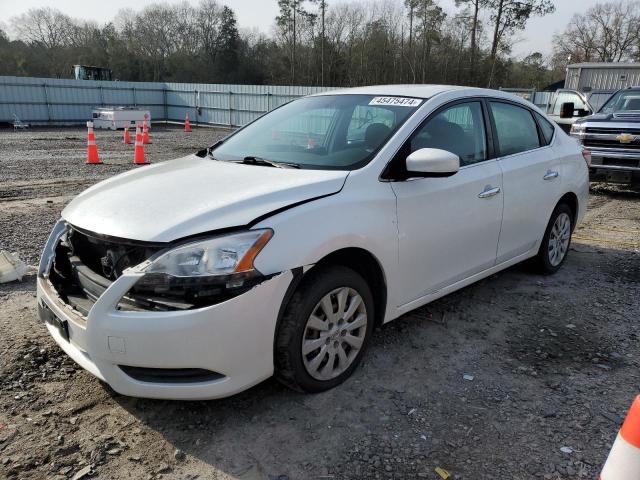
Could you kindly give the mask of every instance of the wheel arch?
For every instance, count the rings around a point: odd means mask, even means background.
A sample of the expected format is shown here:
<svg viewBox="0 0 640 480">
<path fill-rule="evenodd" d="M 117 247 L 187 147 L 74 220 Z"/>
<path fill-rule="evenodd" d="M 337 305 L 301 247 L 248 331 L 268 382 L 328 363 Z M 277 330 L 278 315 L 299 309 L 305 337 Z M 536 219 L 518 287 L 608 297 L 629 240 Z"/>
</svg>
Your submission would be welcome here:
<svg viewBox="0 0 640 480">
<path fill-rule="evenodd" d="M 375 310 L 375 326 L 379 326 L 383 323 L 385 315 L 387 303 L 387 284 L 384 271 L 380 262 L 372 253 L 365 249 L 358 247 L 347 247 L 332 252 L 321 259 L 315 264 L 314 268 L 330 266 L 331 265 L 341 265 L 352 269 L 362 276 L 371 289 L 372 294 L 374 298 Z"/>
<path fill-rule="evenodd" d="M 282 318 L 290 300 L 302 281 L 308 273 L 320 267 L 327 267 L 333 265 L 341 265 L 352 269 L 361 275 L 370 287 L 374 298 L 375 318 L 375 327 L 383 324 L 386 312 L 387 300 L 387 283 L 385 273 L 379 260 L 369 251 L 360 247 L 344 247 L 329 253 L 315 262 L 311 268 L 305 271 L 302 266 L 292 269 L 293 278 L 286 292 L 278 314 L 274 338 L 275 343 Z"/>
<path fill-rule="evenodd" d="M 564 194 L 558 201 L 554 209 L 559 205 L 564 203 L 571 209 L 573 217 L 573 224 L 572 228 L 574 228 L 576 224 L 578 219 L 579 209 L 579 201 L 577 195 L 571 191 Z"/>
</svg>

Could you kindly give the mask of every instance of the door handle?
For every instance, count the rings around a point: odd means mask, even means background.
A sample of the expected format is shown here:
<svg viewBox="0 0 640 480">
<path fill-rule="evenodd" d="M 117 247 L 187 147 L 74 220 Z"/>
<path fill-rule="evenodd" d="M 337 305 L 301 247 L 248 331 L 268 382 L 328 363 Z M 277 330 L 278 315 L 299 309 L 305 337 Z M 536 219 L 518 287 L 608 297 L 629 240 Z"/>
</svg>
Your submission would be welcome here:
<svg viewBox="0 0 640 480">
<path fill-rule="evenodd" d="M 550 180 L 558 177 L 559 175 L 559 171 L 547 170 L 546 174 L 543 177 L 544 180 Z"/>
<path fill-rule="evenodd" d="M 478 193 L 478 198 L 489 198 L 494 196 L 500 193 L 501 190 L 500 187 L 492 187 L 488 185 L 484 188 L 486 189 L 479 194 Z"/>
</svg>

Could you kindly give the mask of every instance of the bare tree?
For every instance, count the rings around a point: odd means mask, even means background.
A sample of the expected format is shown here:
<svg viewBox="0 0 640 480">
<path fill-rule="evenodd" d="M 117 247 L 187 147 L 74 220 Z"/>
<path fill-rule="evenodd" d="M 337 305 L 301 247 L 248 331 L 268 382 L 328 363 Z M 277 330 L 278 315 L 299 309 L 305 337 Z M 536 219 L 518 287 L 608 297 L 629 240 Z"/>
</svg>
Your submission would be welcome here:
<svg viewBox="0 0 640 480">
<path fill-rule="evenodd" d="M 50 49 L 58 48 L 68 45 L 69 41 L 69 28 L 73 23 L 71 18 L 57 10 L 45 6 L 45 8 L 31 9 L 19 16 L 12 19 L 13 29 L 17 36 L 26 42 L 31 43 L 35 43 Z"/>
<path fill-rule="evenodd" d="M 491 67 L 488 84 L 489 88 L 493 81 L 498 50 L 501 42 L 507 35 L 515 33 L 516 31 L 524 29 L 529 18 L 533 16 L 542 16 L 554 11 L 555 7 L 551 0 L 488 0 L 488 6 L 491 11 L 491 18 L 494 24 L 494 30 L 490 56 L 489 58 Z"/>
<path fill-rule="evenodd" d="M 571 58 L 573 62 L 588 61 L 601 61 L 606 62 L 615 61 L 632 60 L 637 57 L 640 50 L 640 1 L 619 1 L 614 3 L 597 4 L 582 14 L 575 14 L 570 21 L 564 32 L 554 37 L 555 48 L 554 53 L 557 58 Z"/>
<path fill-rule="evenodd" d="M 550 10 L 548 0 L 459 0 L 457 12 L 446 16 L 439 0 L 339 0 L 328 8 L 326 0 L 278 0 L 279 12 L 272 35 L 239 31 L 234 11 L 219 0 L 202 0 L 195 6 L 188 3 L 153 3 L 137 12 L 132 10 L 122 11 L 110 22 L 103 26 L 70 18 L 53 9 L 41 9 L 12 19 L 11 28 L 21 40 L 0 42 L 0 59 L 6 59 L 3 68 L 26 74 L 70 76 L 73 63 L 88 63 L 112 68 L 116 77 L 122 80 L 164 80 L 171 81 L 272 83 L 349 86 L 365 84 L 406 82 L 438 83 L 451 81 L 478 84 L 489 70 L 491 82 L 524 81 L 529 76 L 535 76 L 535 84 L 546 81 L 548 66 L 531 57 L 527 64 L 510 58 L 509 42 L 531 15 L 541 15 Z M 630 51 L 629 43 L 634 41 L 632 15 L 622 21 L 603 15 L 607 35 L 605 43 L 608 52 Z M 584 38 L 585 49 L 591 49 L 595 40 Z M 600 55 L 594 46 L 586 55 Z M 485 25 L 490 25 L 492 35 L 485 35 Z"/>
<path fill-rule="evenodd" d="M 478 34 L 479 26 L 479 16 L 481 11 L 487 4 L 488 0 L 456 0 L 456 6 L 465 5 L 471 6 L 472 12 L 471 35 L 470 56 L 470 67 L 472 72 L 474 71 L 477 57 Z"/>
</svg>

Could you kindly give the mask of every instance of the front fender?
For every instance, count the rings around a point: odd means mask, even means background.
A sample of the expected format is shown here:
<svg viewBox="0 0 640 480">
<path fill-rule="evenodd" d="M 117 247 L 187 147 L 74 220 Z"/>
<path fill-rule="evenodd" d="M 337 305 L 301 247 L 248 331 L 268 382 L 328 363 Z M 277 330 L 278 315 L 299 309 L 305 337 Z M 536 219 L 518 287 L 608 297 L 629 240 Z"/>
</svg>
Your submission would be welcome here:
<svg viewBox="0 0 640 480">
<path fill-rule="evenodd" d="M 375 181 L 365 189 L 349 184 L 338 194 L 301 205 L 263 220 L 255 228 L 273 228 L 274 236 L 254 261 L 256 268 L 265 275 L 313 265 L 331 253 L 346 248 L 360 248 L 372 254 L 378 261 L 388 282 L 388 305 L 395 305 L 393 287 L 398 284 L 396 280 L 398 272 L 398 232 L 396 214 L 396 198 L 389 184 L 384 182 Z"/>
</svg>

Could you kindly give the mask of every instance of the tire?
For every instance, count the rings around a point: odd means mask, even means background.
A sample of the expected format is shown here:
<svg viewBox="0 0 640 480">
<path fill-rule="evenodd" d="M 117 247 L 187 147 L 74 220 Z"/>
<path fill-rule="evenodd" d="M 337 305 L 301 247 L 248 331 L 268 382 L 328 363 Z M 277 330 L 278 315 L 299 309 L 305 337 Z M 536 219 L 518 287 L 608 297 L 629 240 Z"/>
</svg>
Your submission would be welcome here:
<svg viewBox="0 0 640 480">
<path fill-rule="evenodd" d="M 371 291 L 366 281 L 357 272 L 342 266 L 326 266 L 313 270 L 303 279 L 286 307 L 276 335 L 275 356 L 275 375 L 278 380 L 294 390 L 311 393 L 324 391 L 339 385 L 351 375 L 360 362 L 371 337 L 374 324 L 374 303 Z M 331 315 L 326 315 L 326 309 L 331 309 Z M 306 352 L 303 356 L 303 340 Z M 348 311 L 355 306 L 354 313 Z M 340 311 L 341 303 L 345 307 Z"/>
<path fill-rule="evenodd" d="M 573 216 L 573 212 L 566 203 L 558 204 L 552 214 L 546 229 L 537 255 L 533 260 L 534 267 L 541 274 L 549 275 L 558 271 L 566 259 L 568 254 L 571 242 L 571 237 L 575 223 Z M 560 237 L 565 241 L 556 240 Z M 554 256 L 554 250 L 558 256 Z"/>
</svg>

